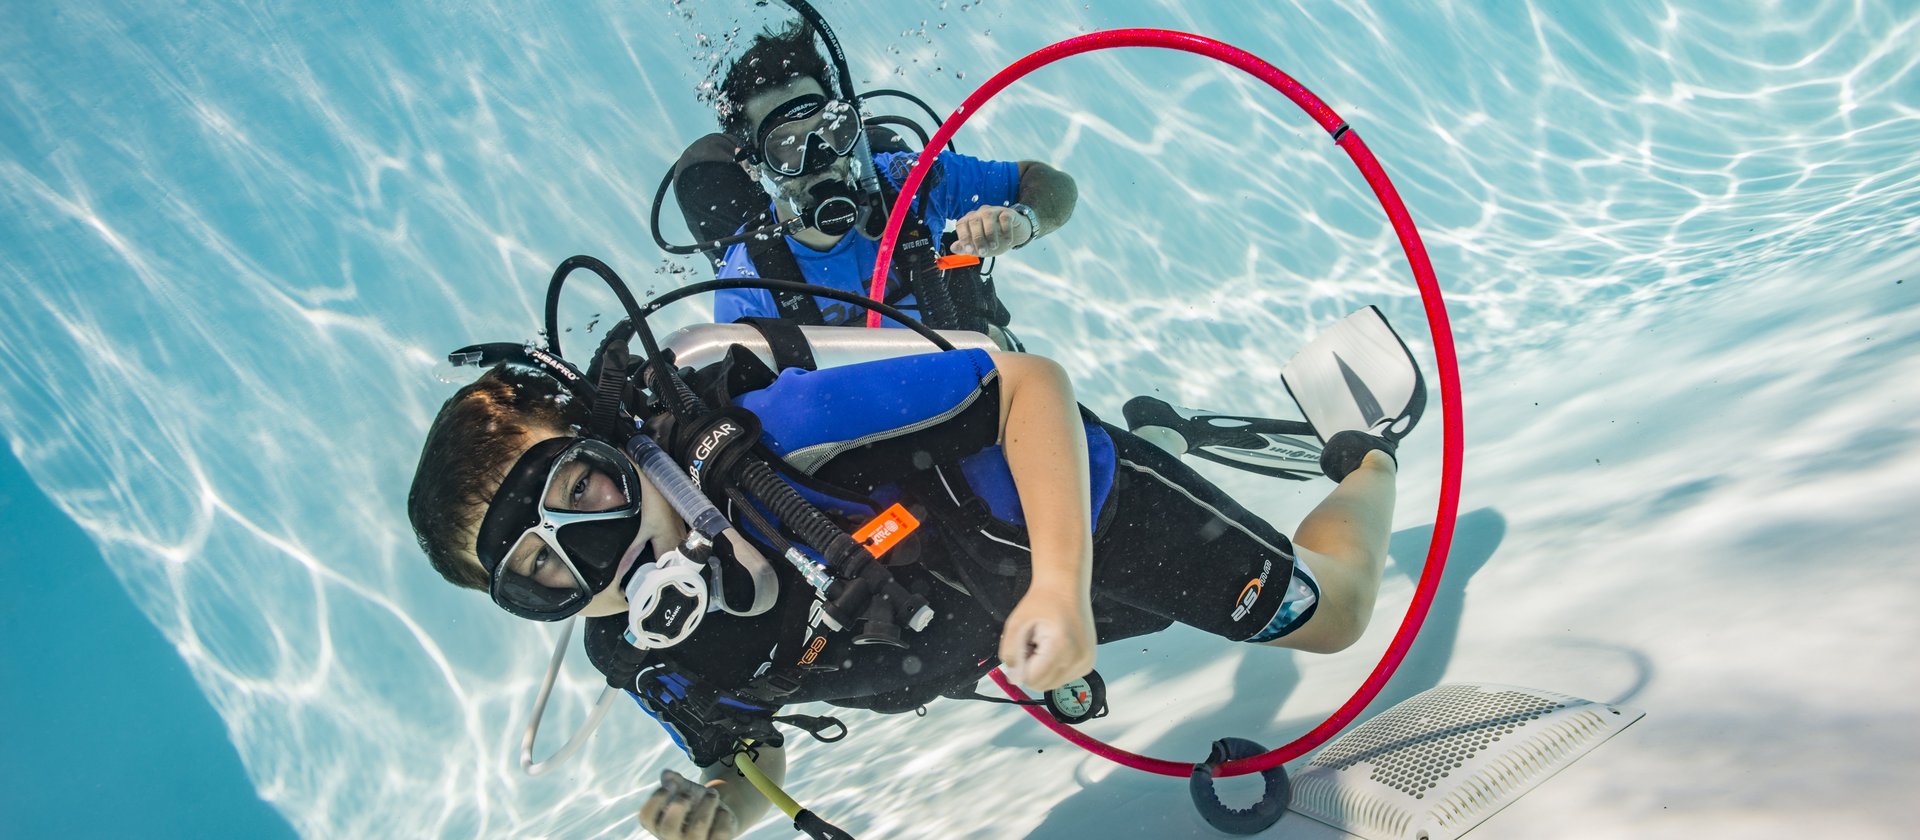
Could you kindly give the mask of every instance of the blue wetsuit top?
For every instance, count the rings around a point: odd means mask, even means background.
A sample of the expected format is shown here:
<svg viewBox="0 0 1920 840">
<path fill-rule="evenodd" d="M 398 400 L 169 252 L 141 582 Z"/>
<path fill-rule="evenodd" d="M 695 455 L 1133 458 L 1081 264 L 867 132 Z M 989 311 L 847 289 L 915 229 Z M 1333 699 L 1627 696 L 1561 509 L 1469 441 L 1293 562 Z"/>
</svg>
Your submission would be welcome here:
<svg viewBox="0 0 1920 840">
<path fill-rule="evenodd" d="M 763 443 L 800 471 L 868 492 L 879 504 L 890 504 L 902 495 L 896 480 L 933 465 L 955 463 L 974 494 L 987 503 L 994 518 L 1021 527 L 1026 523 L 999 438 L 999 374 L 986 350 L 973 349 L 904 357 L 814 371 L 787 369 L 770 387 L 740 396 L 736 403 L 756 413 L 763 425 Z M 1097 423 L 1083 421 L 1089 454 L 1092 515 L 1096 519 L 1113 485 L 1114 449 L 1110 435 Z"/>
<path fill-rule="evenodd" d="M 985 160 L 945 151 L 928 177 L 935 182 L 927 192 L 927 207 L 921 208 L 916 198 L 912 212 L 922 212 L 930 230 L 937 238 L 948 222 L 985 205 L 1010 205 L 1017 200 L 1019 184 L 1018 163 Z M 806 282 L 866 295 L 878 252 L 878 243 L 851 232 L 826 251 L 818 251 L 788 236 L 785 242 L 797 261 Z M 780 317 L 772 294 L 764 289 L 733 289 L 716 293 L 714 321 L 727 324 L 741 317 Z M 879 171 L 896 189 L 910 171 L 918 155 L 903 152 L 875 154 L 874 159 Z M 737 244 L 728 249 L 723 265 L 716 273 L 717 278 L 760 277 L 744 244 Z M 827 326 L 863 321 L 866 309 L 826 298 L 816 298 Z M 910 296 L 895 305 L 917 313 L 917 305 Z M 899 326 L 889 318 L 884 325 Z"/>
</svg>

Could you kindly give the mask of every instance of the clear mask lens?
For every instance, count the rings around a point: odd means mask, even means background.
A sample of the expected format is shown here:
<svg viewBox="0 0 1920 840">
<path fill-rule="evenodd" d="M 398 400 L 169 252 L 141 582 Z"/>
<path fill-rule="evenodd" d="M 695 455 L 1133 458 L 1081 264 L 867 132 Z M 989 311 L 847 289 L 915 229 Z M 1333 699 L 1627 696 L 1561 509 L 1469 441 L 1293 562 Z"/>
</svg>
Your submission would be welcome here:
<svg viewBox="0 0 1920 840">
<path fill-rule="evenodd" d="M 632 481 L 633 469 L 625 464 L 623 457 L 609 447 L 580 445 L 573 447 L 556 459 L 549 474 L 542 500 L 543 510 L 559 513 L 597 513 L 638 508 L 638 488 Z"/>
<path fill-rule="evenodd" d="M 619 559 L 638 533 L 640 505 L 637 474 L 616 449 L 595 440 L 577 440 L 554 458 L 544 472 L 544 482 L 538 485 L 520 464 L 511 472 L 506 482 L 521 489 L 499 494 L 482 525 L 482 562 L 493 570 L 491 590 L 497 604 L 516 615 L 541 620 L 553 620 L 574 614 L 601 589 L 611 584 Z M 488 548 L 506 543 L 509 537 L 513 540 L 503 553 L 494 555 Z"/>
<path fill-rule="evenodd" d="M 532 617 L 543 617 L 548 614 L 571 614 L 591 599 L 591 589 L 562 551 L 550 544 L 543 533 L 529 531 L 515 545 L 494 575 L 493 590 L 496 600 L 519 607 L 514 612 Z"/>
<path fill-rule="evenodd" d="M 830 99 L 812 112 L 779 124 L 768 130 L 761 141 L 762 157 L 769 168 L 783 175 L 796 176 L 806 172 L 810 149 L 814 154 L 831 153 L 832 157 L 845 156 L 852 151 L 861 130 L 861 121 L 857 112 L 849 103 Z M 814 169 L 824 168 L 825 160 L 815 163 Z"/>
</svg>

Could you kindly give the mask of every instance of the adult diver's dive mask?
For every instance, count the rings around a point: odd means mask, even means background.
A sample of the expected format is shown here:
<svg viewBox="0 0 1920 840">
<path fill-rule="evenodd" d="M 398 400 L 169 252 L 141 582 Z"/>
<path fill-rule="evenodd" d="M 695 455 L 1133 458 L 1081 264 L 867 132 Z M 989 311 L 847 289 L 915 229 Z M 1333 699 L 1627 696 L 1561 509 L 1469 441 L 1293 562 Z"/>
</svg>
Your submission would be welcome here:
<svg viewBox="0 0 1920 840">
<path fill-rule="evenodd" d="M 748 148 L 751 159 L 779 175 L 798 177 L 823 171 L 839 158 L 849 155 L 855 147 L 863 127 L 857 110 L 848 102 L 828 99 L 820 94 L 808 94 L 787 101 L 775 107 L 755 129 Z"/>
<path fill-rule="evenodd" d="M 511 468 L 483 518 L 475 545 L 479 561 L 490 577 L 490 594 L 497 605 L 518 617 L 554 622 L 575 615 L 618 577 L 620 561 L 640 531 L 641 487 L 637 471 L 622 453 L 602 441 L 578 438 L 555 438 L 535 444 Z"/>
<path fill-rule="evenodd" d="M 848 103 L 813 94 L 793 98 L 773 109 L 754 131 L 743 155 L 762 166 L 761 178 L 769 194 L 791 202 L 790 216 L 829 236 L 841 236 L 857 228 L 862 218 L 862 204 L 855 186 L 841 178 L 827 178 L 809 187 L 804 198 L 788 196 L 776 177 L 800 178 L 826 171 L 857 147 L 861 124 L 857 111 Z"/>
</svg>

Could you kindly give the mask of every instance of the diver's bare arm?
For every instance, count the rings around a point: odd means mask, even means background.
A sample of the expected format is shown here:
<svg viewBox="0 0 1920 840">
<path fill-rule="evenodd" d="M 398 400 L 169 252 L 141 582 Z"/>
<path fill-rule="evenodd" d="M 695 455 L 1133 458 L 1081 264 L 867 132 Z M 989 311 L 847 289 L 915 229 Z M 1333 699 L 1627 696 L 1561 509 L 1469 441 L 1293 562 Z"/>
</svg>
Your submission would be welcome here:
<svg viewBox="0 0 1920 840">
<path fill-rule="evenodd" d="M 743 832 L 762 818 L 771 804 L 736 768 L 718 762 L 703 770 L 702 779 L 706 786 L 718 792 L 724 805 L 733 813 L 738 831 Z M 787 764 L 783 748 L 763 747 L 759 749 L 755 765 L 777 785 L 784 785 Z"/>
<path fill-rule="evenodd" d="M 1396 465 L 1388 455 L 1372 451 L 1302 522 L 1293 540 L 1321 586 L 1320 600 L 1312 618 L 1301 628 L 1267 644 L 1321 653 L 1340 651 L 1358 640 L 1370 621 L 1387 553 L 1395 496 Z"/>
<path fill-rule="evenodd" d="M 1019 161 L 1019 184 L 1016 201 L 1033 208 L 1038 228 L 1036 238 L 1050 233 L 1065 224 L 1071 216 L 1077 204 L 1077 184 L 1070 175 L 1047 164 L 1036 161 Z"/>
<path fill-rule="evenodd" d="M 1081 605 L 1089 604 L 1092 559 L 1090 497 L 1086 441 L 1071 383 L 1063 369 L 1050 359 L 1021 353 L 995 352 L 991 355 L 1002 377 L 1000 411 L 1001 440 L 1027 522 L 1033 561 L 1031 591 L 1074 598 Z"/>
</svg>

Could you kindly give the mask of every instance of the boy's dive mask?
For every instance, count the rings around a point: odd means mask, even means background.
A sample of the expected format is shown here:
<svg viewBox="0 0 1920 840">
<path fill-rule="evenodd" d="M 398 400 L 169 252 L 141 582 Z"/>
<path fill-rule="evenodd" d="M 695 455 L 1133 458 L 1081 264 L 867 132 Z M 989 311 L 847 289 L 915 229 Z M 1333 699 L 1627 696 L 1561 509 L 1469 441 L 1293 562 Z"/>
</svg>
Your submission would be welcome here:
<svg viewBox="0 0 1920 840">
<path fill-rule="evenodd" d="M 761 180 L 768 193 L 791 203 L 790 214 L 807 226 L 830 236 L 841 236 L 857 228 L 864 215 L 858 189 L 844 178 L 827 178 L 809 187 L 804 196 L 788 194 L 778 179 L 810 177 L 834 167 L 835 162 L 854 153 L 864 129 L 857 110 L 845 101 L 828 99 L 818 94 L 807 94 L 784 102 L 769 113 L 753 131 L 741 154 L 748 160 L 761 166 Z"/>
<path fill-rule="evenodd" d="M 629 612 L 642 647 L 666 647 L 685 640 L 710 606 L 738 616 L 756 616 L 773 607 L 779 584 L 773 570 L 757 553 L 737 554 L 722 536 L 733 527 L 672 460 L 644 433 L 629 436 L 625 454 L 607 440 L 624 421 L 603 424 L 603 434 L 549 439 L 530 447 L 511 467 L 484 514 L 476 540 L 476 554 L 489 579 L 489 592 L 497 606 L 519 617 L 555 622 L 577 615 L 599 593 L 618 581 L 629 589 Z M 540 370 L 556 380 L 577 399 L 598 401 L 600 395 L 586 386 L 590 378 L 556 354 L 530 345 L 503 342 L 471 345 L 448 354 L 450 365 L 487 367 L 504 362 Z M 672 508 L 691 528 L 683 545 L 658 558 L 641 535 L 641 473 L 647 475 Z M 698 600 L 698 610 L 678 610 L 674 606 Z"/>
<path fill-rule="evenodd" d="M 490 503 L 477 535 L 476 554 L 490 578 L 489 592 L 497 605 L 518 617 L 554 622 L 578 614 L 597 593 L 611 585 L 620 574 L 620 561 L 640 531 L 641 487 L 637 471 L 622 453 L 600 440 L 562 437 L 536 443 L 512 467 Z"/>
<path fill-rule="evenodd" d="M 771 607 L 777 580 L 757 556 L 747 563 L 730 552 L 717 558 L 714 544 L 697 531 L 690 531 L 685 544 L 656 558 L 646 546 L 633 546 L 641 530 L 641 482 L 631 460 L 608 444 L 591 438 L 555 438 L 532 446 L 511 469 L 483 518 L 475 550 L 490 579 L 489 591 L 497 605 L 518 617 L 553 622 L 576 615 L 600 592 L 620 579 L 628 600 L 629 642 L 645 650 L 673 647 L 691 636 L 709 610 L 724 608 L 735 615 L 756 615 Z M 737 593 L 724 584 L 723 564 L 740 565 L 742 586 Z M 729 606 L 729 592 L 748 603 Z"/>
</svg>

